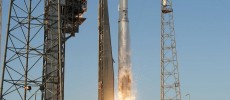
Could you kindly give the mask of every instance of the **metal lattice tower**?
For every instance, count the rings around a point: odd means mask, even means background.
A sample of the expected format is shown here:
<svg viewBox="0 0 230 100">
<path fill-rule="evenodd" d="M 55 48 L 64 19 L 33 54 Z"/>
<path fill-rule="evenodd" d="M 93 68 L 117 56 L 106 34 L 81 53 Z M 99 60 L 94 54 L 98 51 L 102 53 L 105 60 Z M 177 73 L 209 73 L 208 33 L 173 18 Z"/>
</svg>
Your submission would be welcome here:
<svg viewBox="0 0 230 100">
<path fill-rule="evenodd" d="M 99 62 L 98 81 L 98 100 L 114 100 L 114 71 L 113 67 L 112 48 L 111 44 L 110 27 L 109 22 L 108 5 L 108 1 L 106 0 L 99 0 L 99 56 L 98 60 L 99 58 L 98 64 Z"/>
<path fill-rule="evenodd" d="M 77 32 L 80 24 L 86 19 L 81 16 L 86 10 L 86 0 L 20 0 L 9 0 L 9 11 L 5 46 L 5 50 L 2 69 L 2 74 L 0 88 L 0 100 L 64 100 L 64 89 L 65 47 L 65 42 Z"/>
<path fill-rule="evenodd" d="M 179 76 L 178 65 L 176 48 L 176 44 L 174 26 L 173 13 L 172 4 L 172 0 L 161 0 L 161 100 L 181 100 L 180 85 Z"/>
</svg>

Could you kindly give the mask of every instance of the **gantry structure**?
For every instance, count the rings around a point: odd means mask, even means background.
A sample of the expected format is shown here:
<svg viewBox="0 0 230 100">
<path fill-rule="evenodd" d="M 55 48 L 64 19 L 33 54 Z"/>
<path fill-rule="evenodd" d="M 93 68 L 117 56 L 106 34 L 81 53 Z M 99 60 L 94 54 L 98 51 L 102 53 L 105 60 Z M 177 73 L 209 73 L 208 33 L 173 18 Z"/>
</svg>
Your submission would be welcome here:
<svg viewBox="0 0 230 100">
<path fill-rule="evenodd" d="M 114 72 L 113 65 L 112 48 L 111 44 L 110 27 L 109 20 L 108 5 L 108 1 L 106 0 L 99 0 L 99 38 L 99 49 L 98 68 L 98 100 L 114 100 Z"/>
<path fill-rule="evenodd" d="M 172 4 L 172 0 L 161 0 L 161 96 L 160 100 L 181 100 L 180 84 L 179 75 L 178 64 L 176 47 L 176 43 L 174 27 L 173 11 Z"/>
<path fill-rule="evenodd" d="M 74 36 L 76 32 L 78 32 L 79 26 L 86 20 L 82 16 L 86 10 L 87 6 L 87 0 L 9 0 L 9 9 L 5 46 L 3 62 L 1 79 L 0 90 L 0 100 L 64 100 L 64 83 L 65 61 L 65 44 L 67 40 Z"/>
</svg>

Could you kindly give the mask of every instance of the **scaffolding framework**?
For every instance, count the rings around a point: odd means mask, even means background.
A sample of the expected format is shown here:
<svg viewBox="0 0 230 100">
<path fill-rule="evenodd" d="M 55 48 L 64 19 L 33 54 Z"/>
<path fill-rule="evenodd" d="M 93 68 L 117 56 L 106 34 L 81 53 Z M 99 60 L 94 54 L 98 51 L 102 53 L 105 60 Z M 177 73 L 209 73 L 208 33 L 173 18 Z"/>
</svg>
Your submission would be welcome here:
<svg viewBox="0 0 230 100">
<path fill-rule="evenodd" d="M 6 38 L 3 63 L 2 70 L 2 75 L 0 87 L 0 100 L 32 100 L 64 100 L 64 85 L 65 53 L 65 44 L 68 39 L 74 36 L 76 32 L 78 32 L 79 25 L 86 19 L 81 16 L 86 10 L 86 0 L 21 0 L 9 0 L 9 11 Z"/>
<path fill-rule="evenodd" d="M 177 58 L 176 43 L 174 27 L 173 13 L 172 4 L 172 0 L 161 0 L 161 98 L 159 99 L 164 100 L 181 100 L 180 85 L 179 76 L 178 63 Z"/>
</svg>

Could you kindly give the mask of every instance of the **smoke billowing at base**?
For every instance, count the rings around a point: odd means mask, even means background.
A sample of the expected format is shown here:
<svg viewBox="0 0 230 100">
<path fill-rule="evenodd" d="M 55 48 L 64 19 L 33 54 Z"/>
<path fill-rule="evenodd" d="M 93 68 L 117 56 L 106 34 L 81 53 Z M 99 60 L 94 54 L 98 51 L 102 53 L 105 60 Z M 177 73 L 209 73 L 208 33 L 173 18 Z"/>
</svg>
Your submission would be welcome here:
<svg viewBox="0 0 230 100">
<path fill-rule="evenodd" d="M 120 0 L 119 7 L 119 19 L 118 23 L 119 31 L 118 30 L 119 38 L 118 54 L 119 52 L 118 59 L 119 66 L 118 73 L 118 100 L 135 100 L 135 96 L 133 95 L 132 86 L 132 81 L 133 83 L 132 77 L 131 64 L 131 60 L 130 55 L 131 57 L 130 44 L 129 22 L 128 17 L 128 0 Z"/>
<path fill-rule="evenodd" d="M 119 72 L 119 84 L 118 88 L 119 86 L 118 95 L 118 100 L 135 100 L 135 97 L 133 93 L 132 86 L 132 82 L 133 82 L 132 78 L 132 74 L 131 69 L 120 69 Z"/>
</svg>

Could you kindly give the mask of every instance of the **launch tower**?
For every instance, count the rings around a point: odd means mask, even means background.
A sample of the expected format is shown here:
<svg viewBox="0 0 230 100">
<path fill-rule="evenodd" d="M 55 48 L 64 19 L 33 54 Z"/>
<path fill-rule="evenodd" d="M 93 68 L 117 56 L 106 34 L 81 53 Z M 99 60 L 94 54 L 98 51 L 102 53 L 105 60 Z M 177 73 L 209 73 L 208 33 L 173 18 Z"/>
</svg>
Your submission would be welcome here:
<svg viewBox="0 0 230 100">
<path fill-rule="evenodd" d="M 106 0 L 99 0 L 99 54 L 98 63 L 99 68 L 98 75 L 98 100 L 114 100 L 114 71 L 113 66 L 112 49 L 111 43 L 110 28 L 109 22 L 108 5 L 108 1 Z"/>
<path fill-rule="evenodd" d="M 178 64 L 177 57 L 176 44 L 174 26 L 173 13 L 172 4 L 172 0 L 161 0 L 161 98 L 159 99 L 164 100 L 181 100 L 180 85 L 179 77 Z"/>
<path fill-rule="evenodd" d="M 65 52 L 65 44 L 68 39 L 74 36 L 82 22 L 86 19 L 81 16 L 86 11 L 86 7 L 87 1 L 85 0 L 10 0 L 5 2 L 9 2 L 9 9 L 7 29 L 5 47 L 2 70 L 0 89 L 0 100 L 64 100 L 64 86 Z"/>
</svg>

